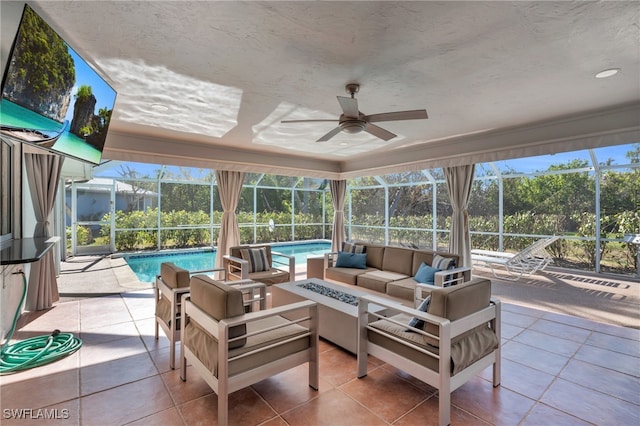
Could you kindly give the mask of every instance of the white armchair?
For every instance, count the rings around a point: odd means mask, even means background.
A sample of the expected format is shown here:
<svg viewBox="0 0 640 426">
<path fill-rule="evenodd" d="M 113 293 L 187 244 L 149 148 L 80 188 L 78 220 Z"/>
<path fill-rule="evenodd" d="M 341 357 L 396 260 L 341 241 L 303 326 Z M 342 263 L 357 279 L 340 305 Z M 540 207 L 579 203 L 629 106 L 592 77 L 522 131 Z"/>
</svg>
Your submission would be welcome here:
<svg viewBox="0 0 640 426">
<path fill-rule="evenodd" d="M 180 341 L 181 301 L 181 296 L 190 292 L 190 277 L 194 274 L 212 273 L 226 281 L 226 270 L 222 268 L 190 272 L 170 262 L 161 263 L 161 273 L 156 277 L 155 290 L 155 340 L 159 339 L 159 329 L 163 330 L 170 342 L 170 368 L 175 370 L 175 350 L 176 342 Z M 266 289 L 264 284 L 246 280 L 242 281 L 235 281 L 234 285 L 244 294 L 245 311 L 251 311 L 257 308 L 263 310 L 266 306 Z"/>
<path fill-rule="evenodd" d="M 387 299 L 374 296 L 365 296 L 360 299 L 358 324 L 359 336 L 357 354 L 357 377 L 361 378 L 367 375 L 367 356 L 371 355 L 393 366 L 406 372 L 439 390 L 439 424 L 443 426 L 450 424 L 450 394 L 488 366 L 493 365 L 493 386 L 500 385 L 501 338 L 500 323 L 501 306 L 499 300 L 491 298 L 491 282 L 486 279 L 475 278 L 469 282 L 449 287 L 432 289 L 429 302 L 423 305 L 427 312 L 390 303 Z M 387 308 L 385 316 L 369 311 L 369 303 Z"/>
<path fill-rule="evenodd" d="M 252 313 L 244 313 L 242 293 L 237 289 L 205 276 L 193 276 L 191 280 L 191 294 L 183 296 L 184 319 L 182 323 L 181 362 L 181 379 L 187 381 L 187 362 L 211 387 L 218 396 L 218 425 L 225 426 L 228 421 L 228 394 L 299 365 L 309 363 L 309 386 L 317 391 L 319 377 L 318 362 L 318 310 L 315 302 L 305 301 Z M 295 320 L 286 319 L 291 313 L 302 312 L 302 317 Z"/>
</svg>

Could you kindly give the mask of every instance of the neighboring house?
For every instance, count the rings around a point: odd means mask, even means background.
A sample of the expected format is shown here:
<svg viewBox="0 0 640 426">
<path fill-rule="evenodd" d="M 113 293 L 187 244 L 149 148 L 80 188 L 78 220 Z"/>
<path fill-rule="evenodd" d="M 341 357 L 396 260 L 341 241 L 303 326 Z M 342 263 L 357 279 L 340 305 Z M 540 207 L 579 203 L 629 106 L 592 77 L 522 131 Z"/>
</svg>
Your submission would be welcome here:
<svg viewBox="0 0 640 426">
<path fill-rule="evenodd" d="M 80 221 L 98 221 L 106 214 L 110 212 L 110 201 L 111 187 L 115 184 L 115 210 L 130 211 L 157 207 L 158 203 L 158 193 L 135 187 L 130 184 L 107 178 L 95 178 L 77 185 L 77 219 Z M 71 226 L 71 208 L 72 186 L 69 184 L 65 186 L 65 197 L 66 225 Z"/>
</svg>

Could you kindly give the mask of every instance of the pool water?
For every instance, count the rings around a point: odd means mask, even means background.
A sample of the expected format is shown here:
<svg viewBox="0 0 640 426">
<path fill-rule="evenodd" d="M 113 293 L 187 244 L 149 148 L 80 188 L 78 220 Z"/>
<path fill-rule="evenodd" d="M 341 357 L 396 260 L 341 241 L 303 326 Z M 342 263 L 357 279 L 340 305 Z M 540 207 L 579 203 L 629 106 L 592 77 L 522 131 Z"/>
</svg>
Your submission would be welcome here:
<svg viewBox="0 0 640 426">
<path fill-rule="evenodd" d="M 194 251 L 128 255 L 123 256 L 126 261 L 141 282 L 155 282 L 155 278 L 160 272 L 160 265 L 164 262 L 172 262 L 182 268 L 192 271 L 210 269 L 215 268 L 216 250 L 209 249 Z M 331 243 L 327 242 L 312 242 L 310 243 L 298 243 L 276 244 L 272 244 L 272 250 L 285 254 L 294 256 L 296 265 L 306 265 L 306 257 L 312 255 L 321 255 L 331 250 Z"/>
</svg>

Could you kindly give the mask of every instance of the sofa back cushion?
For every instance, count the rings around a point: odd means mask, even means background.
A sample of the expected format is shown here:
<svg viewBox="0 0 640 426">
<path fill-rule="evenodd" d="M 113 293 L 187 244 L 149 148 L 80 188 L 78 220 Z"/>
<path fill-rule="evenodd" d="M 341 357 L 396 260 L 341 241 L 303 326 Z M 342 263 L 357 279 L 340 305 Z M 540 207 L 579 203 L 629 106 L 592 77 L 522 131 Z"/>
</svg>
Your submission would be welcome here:
<svg viewBox="0 0 640 426">
<path fill-rule="evenodd" d="M 415 250 L 405 248 L 388 246 L 385 247 L 382 265 L 382 270 L 394 272 L 408 276 L 412 275 L 413 251 Z"/>
<path fill-rule="evenodd" d="M 484 278 L 475 278 L 468 282 L 453 286 L 433 289 L 431 293 L 431 299 L 427 313 L 453 321 L 462 318 L 485 308 L 489 306 L 491 295 L 491 281 Z M 429 333 L 438 336 L 440 331 L 436 325 L 429 323 L 425 323 L 424 330 Z M 425 342 L 433 346 L 439 347 L 439 341 L 424 335 Z M 451 342 L 454 343 L 475 330 L 473 330 L 457 337 Z"/>
<path fill-rule="evenodd" d="M 197 306 L 210 316 L 217 321 L 234 317 L 244 314 L 243 295 L 241 291 L 233 287 L 212 279 L 205 275 L 196 275 L 191 278 L 191 301 Z M 246 334 L 246 324 L 234 327 L 230 327 L 228 331 L 229 338 L 239 337 Z M 229 343 L 229 349 L 243 346 L 246 342 L 246 338 Z"/>
<path fill-rule="evenodd" d="M 173 288 L 177 288 L 188 287 L 190 283 L 190 278 L 189 271 L 185 269 L 179 267 L 173 263 L 169 262 L 165 262 L 161 264 L 161 274 L 162 280 L 168 287 Z"/>
<path fill-rule="evenodd" d="M 383 258 L 385 250 L 385 246 L 381 245 L 369 244 L 365 244 L 367 257 L 366 262 L 367 266 L 375 268 L 382 270 L 383 268 Z"/>
</svg>

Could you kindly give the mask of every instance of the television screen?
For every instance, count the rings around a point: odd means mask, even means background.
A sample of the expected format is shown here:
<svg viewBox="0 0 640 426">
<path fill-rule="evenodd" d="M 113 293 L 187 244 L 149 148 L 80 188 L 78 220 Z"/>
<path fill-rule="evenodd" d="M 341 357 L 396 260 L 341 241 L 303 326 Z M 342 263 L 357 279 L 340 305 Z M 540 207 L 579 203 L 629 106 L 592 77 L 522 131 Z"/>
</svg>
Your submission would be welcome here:
<svg viewBox="0 0 640 426">
<path fill-rule="evenodd" d="M 29 6 L 25 5 L 20 23 L 3 77 L 1 92 L 0 121 L 2 136 L 12 138 L 90 163 L 96 164 L 100 162 L 110 120 L 117 93 Z"/>
</svg>

